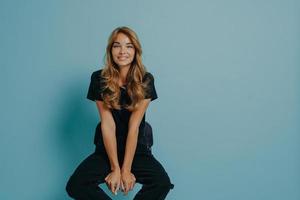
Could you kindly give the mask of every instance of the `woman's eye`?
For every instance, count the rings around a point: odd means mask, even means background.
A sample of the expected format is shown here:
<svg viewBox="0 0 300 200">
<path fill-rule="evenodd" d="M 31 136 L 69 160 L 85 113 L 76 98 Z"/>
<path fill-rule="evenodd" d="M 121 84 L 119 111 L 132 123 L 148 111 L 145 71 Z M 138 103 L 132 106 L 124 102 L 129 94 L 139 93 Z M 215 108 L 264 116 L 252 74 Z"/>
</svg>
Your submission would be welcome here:
<svg viewBox="0 0 300 200">
<path fill-rule="evenodd" d="M 116 48 L 120 48 L 122 46 L 120 45 L 114 45 L 111 47 Z M 126 46 L 126 48 L 134 48 L 134 46 Z"/>
</svg>

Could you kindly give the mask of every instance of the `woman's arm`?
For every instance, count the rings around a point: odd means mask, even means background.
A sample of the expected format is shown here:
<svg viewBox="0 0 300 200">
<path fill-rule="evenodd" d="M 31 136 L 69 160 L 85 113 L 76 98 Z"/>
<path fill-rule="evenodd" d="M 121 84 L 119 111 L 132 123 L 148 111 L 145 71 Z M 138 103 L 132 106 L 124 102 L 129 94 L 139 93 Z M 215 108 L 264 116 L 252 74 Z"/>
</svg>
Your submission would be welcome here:
<svg viewBox="0 0 300 200">
<path fill-rule="evenodd" d="M 131 171 L 131 167 L 134 155 L 136 150 L 138 135 L 140 123 L 149 104 L 151 100 L 152 99 L 143 99 L 137 109 L 132 112 L 129 121 L 128 130 L 128 134 L 126 142 L 125 154 L 123 164 L 121 170 L 123 172 L 129 172 Z"/>
<path fill-rule="evenodd" d="M 106 151 L 109 158 L 111 168 L 111 172 L 105 177 L 106 184 L 107 184 L 112 193 L 117 194 L 118 189 L 119 190 L 121 174 L 117 153 L 116 134 L 116 126 L 110 110 L 104 106 L 103 101 L 96 101 L 96 104 L 98 108 L 100 114 L 101 120 L 101 128 L 103 140 Z"/>
<path fill-rule="evenodd" d="M 109 158 L 111 169 L 113 171 L 118 170 L 116 171 L 120 171 L 120 167 L 119 165 L 117 153 L 116 134 L 116 126 L 111 112 L 108 108 L 104 106 L 103 101 L 96 101 L 96 103 L 101 119 L 101 128 L 104 145 Z"/>
</svg>

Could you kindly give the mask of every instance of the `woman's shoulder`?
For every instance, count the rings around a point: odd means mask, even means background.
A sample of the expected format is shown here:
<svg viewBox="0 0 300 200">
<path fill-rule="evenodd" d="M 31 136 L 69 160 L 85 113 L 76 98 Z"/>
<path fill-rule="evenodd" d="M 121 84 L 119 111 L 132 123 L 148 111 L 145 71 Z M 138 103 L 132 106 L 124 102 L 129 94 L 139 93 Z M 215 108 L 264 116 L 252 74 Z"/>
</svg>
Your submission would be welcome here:
<svg viewBox="0 0 300 200">
<path fill-rule="evenodd" d="M 99 69 L 94 71 L 93 71 L 91 75 L 91 78 L 95 80 L 101 80 L 102 78 L 102 73 L 103 69 Z"/>
<path fill-rule="evenodd" d="M 151 72 L 147 71 L 144 76 L 144 79 L 154 79 L 154 76 Z"/>
<path fill-rule="evenodd" d="M 153 82 L 154 80 L 154 76 L 151 72 L 147 71 L 144 76 L 143 78 L 143 82 Z"/>
<path fill-rule="evenodd" d="M 104 69 L 99 69 L 94 71 L 93 70 L 92 75 L 101 75 L 101 74 L 103 70 Z"/>
</svg>

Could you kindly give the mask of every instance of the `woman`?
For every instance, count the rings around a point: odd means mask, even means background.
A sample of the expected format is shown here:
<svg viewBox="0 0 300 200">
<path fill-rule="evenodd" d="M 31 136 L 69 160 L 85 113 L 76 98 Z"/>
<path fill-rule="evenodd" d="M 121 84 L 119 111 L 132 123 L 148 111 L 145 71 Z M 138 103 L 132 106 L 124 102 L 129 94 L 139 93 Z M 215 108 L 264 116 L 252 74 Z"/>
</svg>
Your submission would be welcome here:
<svg viewBox="0 0 300 200">
<path fill-rule="evenodd" d="M 145 121 L 145 114 L 149 103 L 157 98 L 154 82 L 154 78 L 152 74 L 146 71 L 141 59 L 142 49 L 136 33 L 128 27 L 118 27 L 111 33 L 106 50 L 106 60 L 105 67 L 92 73 L 91 80 L 87 96 L 88 99 L 95 101 L 102 121 L 97 125 L 95 138 L 96 150 L 79 165 L 71 176 L 67 183 L 66 190 L 70 197 L 80 200 L 92 199 L 99 200 L 106 200 L 111 199 L 98 185 L 105 182 L 112 193 L 116 195 L 119 188 L 123 191 L 125 196 L 133 188 L 136 182 L 142 184 L 142 188 L 135 196 L 134 200 L 163 200 L 174 186 L 170 181 L 170 179 L 163 167 L 153 156 L 149 143 L 142 141 L 148 141 L 144 134 L 147 124 Z"/>
</svg>

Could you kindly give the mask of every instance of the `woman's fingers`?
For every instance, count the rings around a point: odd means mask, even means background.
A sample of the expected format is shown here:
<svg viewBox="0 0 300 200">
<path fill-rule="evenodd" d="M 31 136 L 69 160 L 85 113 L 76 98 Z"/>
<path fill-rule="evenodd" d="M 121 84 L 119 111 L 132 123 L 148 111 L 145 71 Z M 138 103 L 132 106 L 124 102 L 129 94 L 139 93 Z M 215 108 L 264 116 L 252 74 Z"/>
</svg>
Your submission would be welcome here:
<svg viewBox="0 0 300 200">
<path fill-rule="evenodd" d="M 124 195 L 128 194 L 127 193 L 127 190 L 128 186 L 127 188 L 127 183 L 123 181 L 122 184 L 123 186 L 122 190 L 123 188 Z"/>
<path fill-rule="evenodd" d="M 105 182 L 108 188 L 110 188 L 110 186 L 108 180 L 109 175 L 105 178 Z"/>
<path fill-rule="evenodd" d="M 126 182 L 125 185 L 125 193 L 127 194 L 129 192 L 131 183 L 130 182 Z"/>
<path fill-rule="evenodd" d="M 127 195 L 128 192 L 132 190 L 133 190 L 135 183 L 136 179 L 134 175 L 132 174 L 130 175 L 129 176 L 129 177 L 122 179 L 121 184 L 122 190 L 124 193 L 124 195 Z"/>
<path fill-rule="evenodd" d="M 124 191 L 123 181 L 122 180 L 120 184 L 121 186 L 121 190 Z"/>
<path fill-rule="evenodd" d="M 111 190 L 113 194 L 116 194 L 116 184 L 115 183 L 111 183 Z"/>
<path fill-rule="evenodd" d="M 117 192 L 120 188 L 120 180 L 117 184 L 116 189 L 116 194 Z"/>
<path fill-rule="evenodd" d="M 133 190 L 135 183 L 136 182 L 132 182 L 130 189 L 131 190 Z"/>
<path fill-rule="evenodd" d="M 132 174 L 132 178 L 133 180 L 132 185 L 130 190 L 133 190 L 136 180 L 135 176 Z"/>
<path fill-rule="evenodd" d="M 117 191 L 118 191 L 120 187 L 120 183 L 117 181 L 109 181 L 109 188 L 113 194 L 117 195 Z"/>
<path fill-rule="evenodd" d="M 128 191 L 131 191 L 132 189 L 132 184 L 134 183 L 130 183 L 129 186 Z"/>
<path fill-rule="evenodd" d="M 110 175 L 110 174 L 108 174 L 105 179 L 106 183 L 108 179 Z"/>
<path fill-rule="evenodd" d="M 133 174 L 131 174 L 131 179 L 128 185 L 128 190 L 132 191 L 131 190 L 133 189 L 135 182 L 135 178 Z"/>
<path fill-rule="evenodd" d="M 114 193 L 114 189 L 112 181 L 110 178 L 110 173 L 105 179 L 106 184 L 109 189 Z"/>
<path fill-rule="evenodd" d="M 109 190 L 113 191 L 112 190 L 112 183 L 113 182 L 109 181 L 107 183 Z"/>
<path fill-rule="evenodd" d="M 119 182 L 115 182 L 117 183 L 114 183 L 114 187 L 112 188 L 114 188 L 113 192 L 116 196 L 117 194 L 118 189 L 119 191 L 119 184 L 120 186 Z"/>
<path fill-rule="evenodd" d="M 111 191 L 112 193 L 116 195 L 118 190 L 119 190 L 119 185 L 120 185 L 118 181 L 109 180 L 108 178 L 108 187 Z"/>
</svg>

